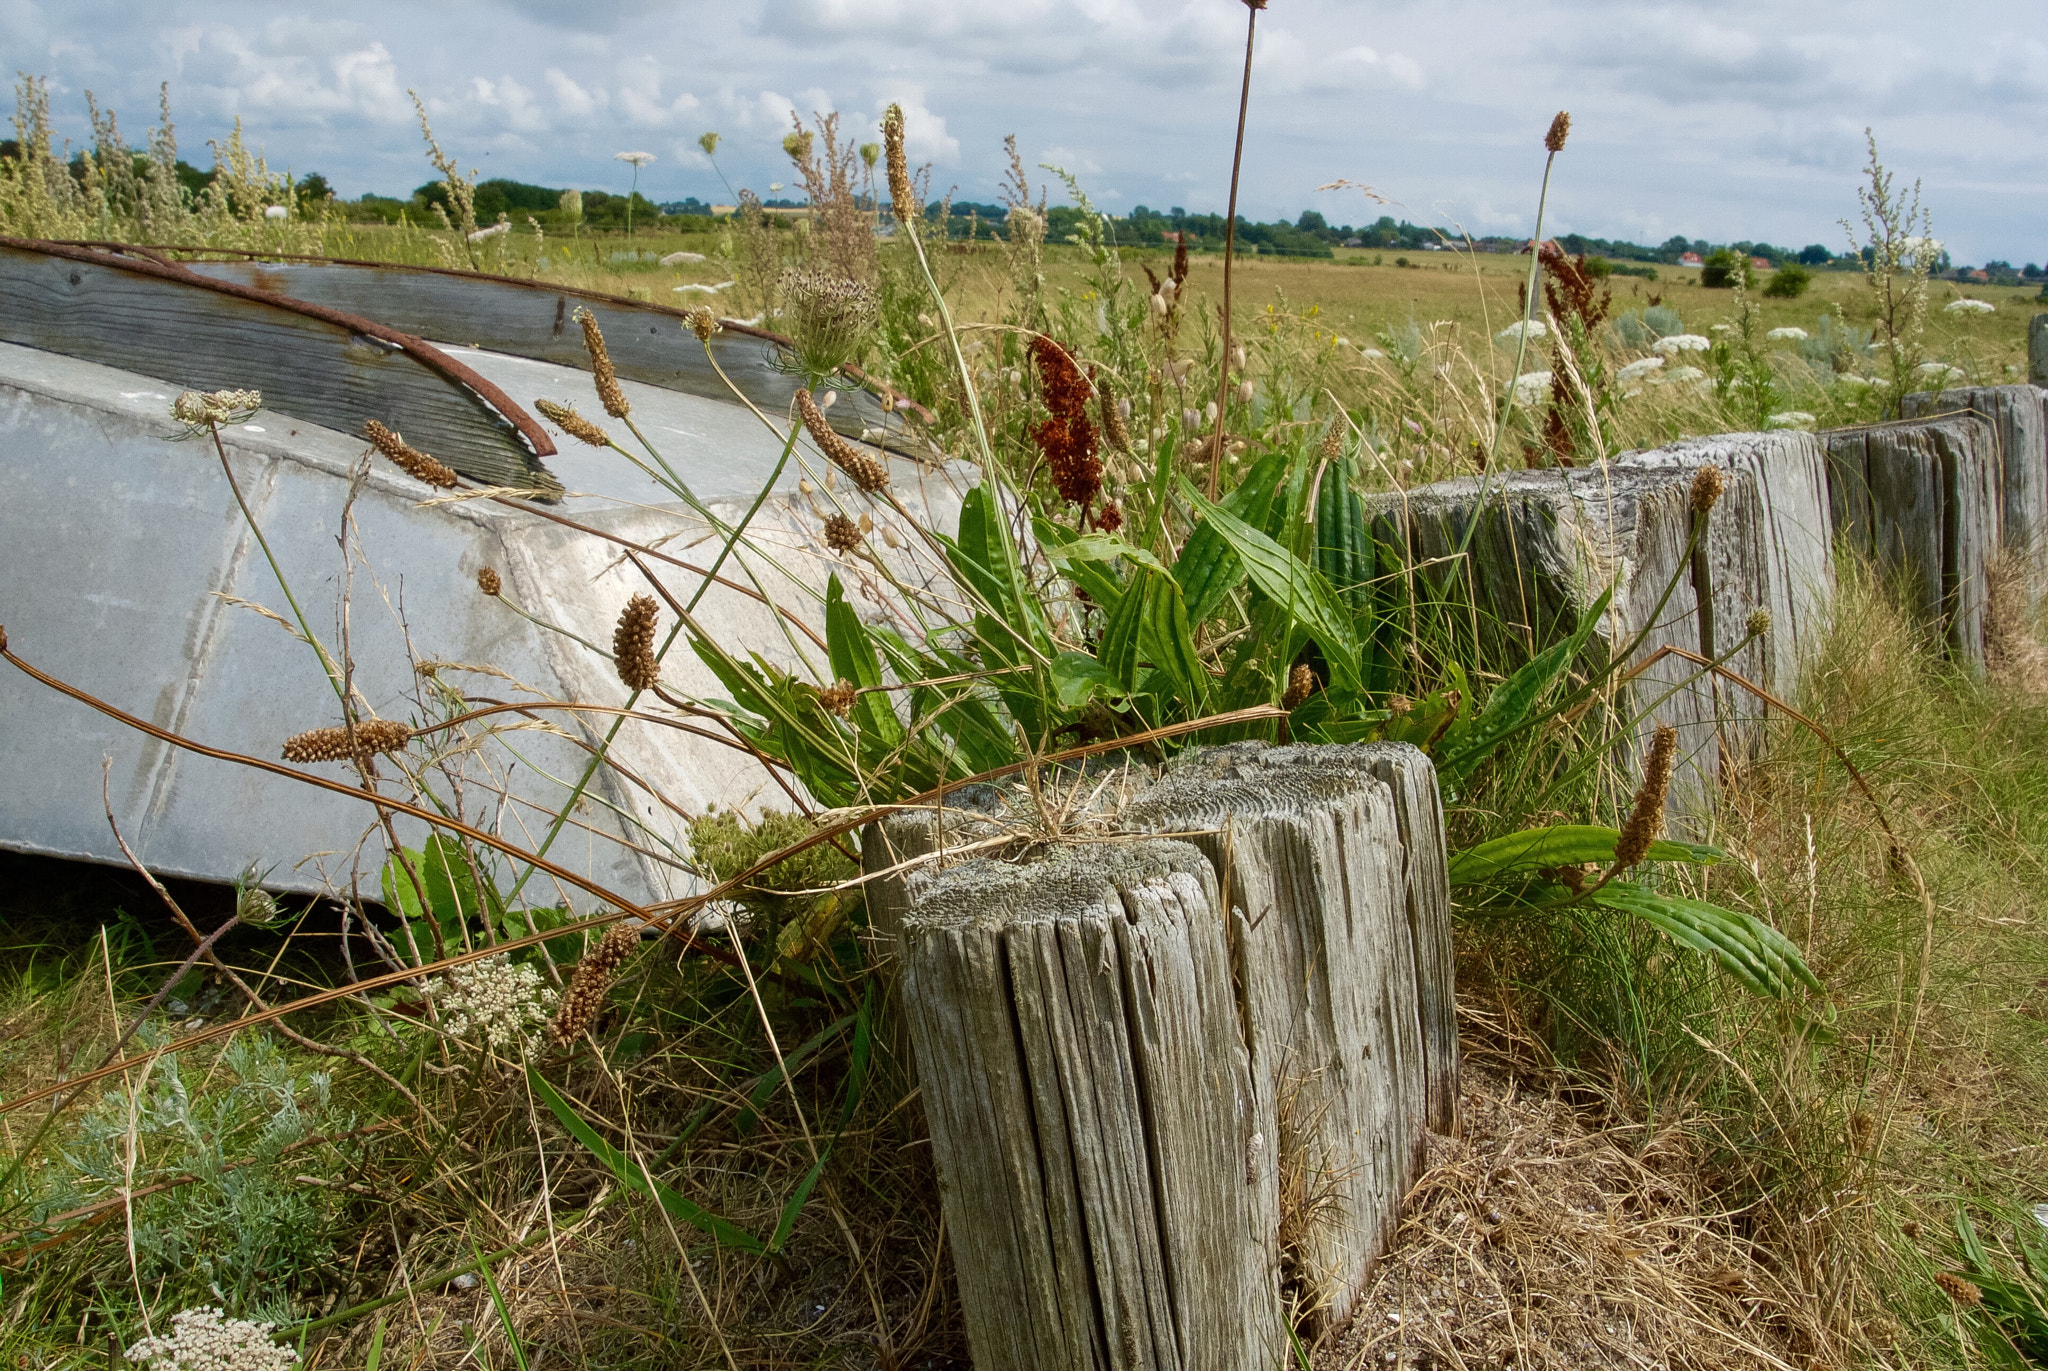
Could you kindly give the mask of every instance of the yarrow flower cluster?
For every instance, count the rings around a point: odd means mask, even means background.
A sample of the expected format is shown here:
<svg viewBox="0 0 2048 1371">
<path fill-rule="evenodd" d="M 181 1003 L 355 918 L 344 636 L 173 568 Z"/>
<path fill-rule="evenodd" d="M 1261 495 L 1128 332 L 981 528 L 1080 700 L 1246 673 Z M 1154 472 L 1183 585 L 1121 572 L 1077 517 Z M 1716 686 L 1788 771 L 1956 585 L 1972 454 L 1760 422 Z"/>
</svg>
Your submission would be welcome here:
<svg viewBox="0 0 2048 1371">
<path fill-rule="evenodd" d="M 452 969 L 445 978 L 437 977 L 428 982 L 423 991 L 436 1002 L 442 1014 L 442 1027 L 452 1036 L 468 1040 L 491 1051 L 534 1053 L 540 1048 L 540 1029 L 550 1021 L 557 1003 L 557 993 L 543 984 L 539 972 L 530 964 L 513 964 L 505 953 Z"/>
<path fill-rule="evenodd" d="M 272 1341 L 275 1324 L 227 1318 L 221 1308 L 203 1307 L 181 1311 L 173 1316 L 171 1336 L 150 1336 L 126 1350 L 125 1357 L 130 1363 L 146 1364 L 150 1371 L 287 1371 L 299 1362 L 297 1351 Z"/>
<path fill-rule="evenodd" d="M 1812 428 L 1817 422 L 1815 414 L 1803 411 L 1792 410 L 1769 414 L 1767 421 L 1770 428 Z"/>
<path fill-rule="evenodd" d="M 1549 369 L 1522 374 L 1516 377 L 1514 383 L 1514 398 L 1516 403 L 1523 406 L 1532 406 L 1549 393 L 1553 386 L 1554 374 Z"/>
<path fill-rule="evenodd" d="M 243 422 L 252 417 L 262 404 L 261 392 L 255 390 L 226 389 L 210 392 L 184 391 L 173 401 L 171 409 L 172 417 L 179 422 L 194 428 Z"/>
<path fill-rule="evenodd" d="M 1805 329 L 1794 326 L 1786 326 L 1770 329 L 1766 335 L 1767 341 L 1804 341 L 1810 336 Z"/>
<path fill-rule="evenodd" d="M 1692 334 L 1677 334 L 1658 339 L 1652 346 L 1654 351 L 1665 356 L 1672 356 L 1682 351 L 1699 352 L 1707 351 L 1711 346 L 1710 340 L 1702 335 Z"/>
<path fill-rule="evenodd" d="M 1621 382 L 1630 382 L 1641 379 L 1660 369 L 1666 365 L 1666 359 L 1661 356 L 1652 356 L 1630 362 L 1621 367 L 1616 375 Z"/>
<path fill-rule="evenodd" d="M 1952 301 L 1944 306 L 1944 312 L 1952 314 L 1987 314 L 1995 312 L 1995 305 L 1987 301 L 1965 298 Z"/>
<path fill-rule="evenodd" d="M 1548 335 L 1548 327 L 1543 321 L 1531 319 L 1524 321 L 1519 320 L 1500 331 L 1496 336 L 1501 339 L 1511 341 L 1521 338 L 1525 332 L 1529 339 L 1542 339 Z"/>
</svg>

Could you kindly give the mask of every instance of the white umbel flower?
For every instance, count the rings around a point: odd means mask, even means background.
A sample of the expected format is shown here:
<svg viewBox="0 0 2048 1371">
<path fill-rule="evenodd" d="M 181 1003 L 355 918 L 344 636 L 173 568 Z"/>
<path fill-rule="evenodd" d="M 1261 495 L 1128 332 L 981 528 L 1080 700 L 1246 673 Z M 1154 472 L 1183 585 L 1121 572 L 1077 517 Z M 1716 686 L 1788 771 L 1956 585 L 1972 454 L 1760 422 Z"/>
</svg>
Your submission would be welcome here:
<svg viewBox="0 0 2048 1371">
<path fill-rule="evenodd" d="M 276 1325 L 226 1318 L 221 1308 L 203 1307 L 181 1311 L 173 1316 L 171 1335 L 148 1337 L 127 1350 L 124 1357 L 131 1363 L 145 1364 L 150 1371 L 288 1371 L 298 1363 L 298 1352 L 271 1340 Z"/>
<path fill-rule="evenodd" d="M 1810 429 L 1817 423 L 1816 417 L 1811 413 L 1793 410 L 1768 415 L 1767 426 L 1774 429 L 1789 428 Z"/>
<path fill-rule="evenodd" d="M 538 970 L 530 964 L 513 964 L 505 953 L 451 969 L 445 978 L 435 977 L 422 988 L 440 1007 L 443 1028 L 451 1035 L 495 1052 L 538 1052 L 540 1029 L 553 1017 L 557 993 L 543 984 Z"/>
<path fill-rule="evenodd" d="M 1548 328 L 1543 321 L 1533 320 L 1517 321 L 1498 333 L 1497 338 L 1509 341 L 1520 339 L 1526 331 L 1527 337 L 1531 339 L 1540 339 L 1547 336 Z"/>
<path fill-rule="evenodd" d="M 1803 341 L 1808 339 L 1809 335 L 1804 329 L 1793 325 L 1770 329 L 1766 335 L 1767 341 Z"/>
<path fill-rule="evenodd" d="M 261 407 L 262 400 L 259 390 L 226 389 L 211 392 L 187 391 L 180 394 L 171 405 L 172 418 L 180 423 L 202 429 L 209 424 L 229 425 L 246 421 Z"/>
<path fill-rule="evenodd" d="M 1996 306 L 1989 302 L 1968 298 L 1953 300 L 1944 306 L 1944 312 L 1951 314 L 1987 314 L 1995 312 Z"/>
<path fill-rule="evenodd" d="M 1964 371 L 1951 365 L 1936 361 L 1930 361 L 1919 365 L 1915 370 L 1917 375 L 1938 386 L 1944 386 L 1953 381 L 1964 379 Z"/>
<path fill-rule="evenodd" d="M 1652 356 L 1629 362 L 1619 369 L 1617 376 L 1621 382 L 1632 382 L 1643 378 L 1667 365 L 1663 356 Z"/>
<path fill-rule="evenodd" d="M 1692 334 L 1677 334 L 1658 339 L 1652 346 L 1654 351 L 1667 357 L 1675 355 L 1680 352 L 1704 352 L 1712 346 L 1710 340 L 1702 335 Z"/>
<path fill-rule="evenodd" d="M 1550 392 L 1554 379 L 1552 371 L 1544 370 L 1522 374 L 1516 377 L 1514 383 L 1514 397 L 1517 404 L 1530 407 Z"/>
</svg>

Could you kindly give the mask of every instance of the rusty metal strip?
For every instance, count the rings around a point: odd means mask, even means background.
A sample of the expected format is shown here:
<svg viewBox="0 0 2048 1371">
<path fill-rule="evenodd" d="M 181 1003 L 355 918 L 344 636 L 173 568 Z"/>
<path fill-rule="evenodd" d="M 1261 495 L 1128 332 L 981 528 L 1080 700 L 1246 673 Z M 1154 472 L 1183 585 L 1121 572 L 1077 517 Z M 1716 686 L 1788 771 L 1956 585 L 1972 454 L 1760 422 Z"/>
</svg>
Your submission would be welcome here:
<svg viewBox="0 0 2048 1371">
<path fill-rule="evenodd" d="M 417 271 L 459 279 L 478 280 L 664 315 L 687 327 L 691 311 L 672 306 L 583 289 L 461 269 L 291 253 L 183 245 L 140 245 L 88 240 L 52 240 L 60 245 L 98 249 L 119 254 L 133 254 L 176 268 L 178 264 L 158 254 L 175 253 L 232 257 L 253 261 L 272 260 L 390 270 Z M 736 320 L 720 318 L 721 329 L 788 348 L 794 346 L 787 336 Z M 873 391 L 880 388 L 863 369 L 850 363 L 841 368 L 849 378 Z M 937 422 L 933 412 L 914 401 L 909 401 L 923 423 Z"/>
<path fill-rule="evenodd" d="M 474 393 L 512 425 L 537 457 L 554 456 L 558 451 L 543 426 L 494 383 L 424 340 L 358 315 L 209 277 L 156 255 L 159 251 L 127 245 L 108 245 L 11 238 L 0 234 L 0 245 L 93 265 L 117 268 L 297 313 L 394 346 L 434 372 Z"/>
</svg>

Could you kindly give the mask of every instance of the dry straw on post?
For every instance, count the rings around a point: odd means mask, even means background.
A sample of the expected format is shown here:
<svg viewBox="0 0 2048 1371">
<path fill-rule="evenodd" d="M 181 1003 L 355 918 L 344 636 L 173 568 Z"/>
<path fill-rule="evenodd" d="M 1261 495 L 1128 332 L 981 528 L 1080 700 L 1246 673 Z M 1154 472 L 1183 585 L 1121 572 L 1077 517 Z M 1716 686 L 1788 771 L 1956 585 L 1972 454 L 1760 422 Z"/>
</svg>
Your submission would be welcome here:
<svg viewBox="0 0 2048 1371">
<path fill-rule="evenodd" d="M 848 475 L 863 492 L 873 495 L 885 489 L 890 481 L 887 467 L 879 460 L 865 453 L 848 440 L 831 429 L 811 392 L 799 387 L 795 393 L 795 403 L 802 422 L 821 451 L 838 467 Z"/>
<path fill-rule="evenodd" d="M 437 459 L 406 444 L 400 435 L 374 419 L 365 424 L 365 434 L 373 446 L 394 464 L 425 484 L 437 487 L 453 487 L 457 482 L 457 473 Z"/>
<path fill-rule="evenodd" d="M 658 608 L 654 597 L 636 593 L 622 612 L 615 630 L 613 652 L 616 668 L 622 683 L 635 692 L 643 692 L 653 689 L 658 680 L 659 672 L 653 649 Z"/>
<path fill-rule="evenodd" d="M 357 724 L 354 731 L 357 748 L 351 748 L 348 728 L 338 726 L 318 728 L 293 735 L 286 740 L 282 749 L 282 759 L 295 764 L 306 764 L 351 759 L 360 748 L 361 755 L 395 752 L 407 746 L 413 736 L 409 725 L 396 721 L 373 720 Z"/>
<path fill-rule="evenodd" d="M 604 447 L 610 445 L 611 440 L 605 430 L 577 413 L 573 406 L 546 399 L 537 399 L 534 405 L 543 415 L 566 433 L 591 446 Z"/>
<path fill-rule="evenodd" d="M 622 419 L 629 417 L 630 406 L 619 383 L 602 334 L 594 314 L 586 308 L 579 307 L 574 317 L 582 328 L 586 348 L 592 363 L 595 389 L 606 411 L 611 417 Z"/>
</svg>

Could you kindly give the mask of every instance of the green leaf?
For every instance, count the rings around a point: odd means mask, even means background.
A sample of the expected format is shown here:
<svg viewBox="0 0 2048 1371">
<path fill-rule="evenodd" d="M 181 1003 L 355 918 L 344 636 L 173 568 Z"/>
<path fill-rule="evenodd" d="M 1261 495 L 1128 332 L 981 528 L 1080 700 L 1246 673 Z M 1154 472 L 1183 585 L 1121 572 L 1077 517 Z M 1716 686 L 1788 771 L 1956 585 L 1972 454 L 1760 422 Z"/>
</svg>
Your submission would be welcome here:
<svg viewBox="0 0 2048 1371">
<path fill-rule="evenodd" d="M 671 1217 L 700 1229 L 722 1245 L 754 1253 L 766 1252 L 765 1243 L 684 1197 L 659 1180 L 646 1173 L 600 1137 L 565 1098 L 530 1064 L 526 1072 L 532 1089 L 573 1136 L 612 1170 L 619 1182 L 637 1193 L 654 1195 Z"/>
<path fill-rule="evenodd" d="M 1449 881 L 1454 885 L 1479 883 L 1506 874 L 1594 862 L 1609 864 L 1615 859 L 1620 830 L 1584 824 L 1531 829 L 1505 835 L 1456 852 L 1449 862 Z M 1660 840 L 1651 843 L 1648 860 L 1712 864 L 1724 855 L 1717 847 Z"/>
<path fill-rule="evenodd" d="M 1167 568 L 1151 553 L 1128 542 L 1115 534 L 1095 532 L 1074 537 L 1059 544 L 1047 542 L 1044 550 L 1048 559 L 1064 569 L 1072 562 L 1090 562 L 1104 563 L 1120 559 L 1153 572 L 1167 575 Z M 1038 526 L 1042 529 L 1058 527 L 1040 519 Z"/>
<path fill-rule="evenodd" d="M 1211 682 L 1195 646 L 1180 586 L 1168 575 L 1156 574 L 1143 577 L 1145 600 L 1140 636 L 1141 652 L 1176 685 L 1178 697 L 1189 716 L 1202 714 L 1206 708 Z"/>
<path fill-rule="evenodd" d="M 1612 595 L 1611 587 L 1581 617 L 1574 634 L 1537 655 L 1490 693 L 1487 703 L 1467 734 L 1457 740 L 1456 749 L 1439 763 L 1439 771 L 1453 782 L 1472 772 L 1509 734 L 1524 724 L 1545 692 L 1575 661 L 1605 612 Z"/>
<path fill-rule="evenodd" d="M 1358 688 L 1359 647 L 1348 616 L 1344 613 L 1325 579 L 1269 537 L 1203 497 L 1183 478 L 1183 494 L 1203 517 L 1203 527 L 1213 527 L 1230 546 L 1259 590 L 1289 613 L 1321 646 L 1335 685 L 1344 689 Z"/>
<path fill-rule="evenodd" d="M 1768 924 L 1748 914 L 1700 901 L 1651 891 L 1631 883 L 1615 881 L 1588 896 L 1591 902 L 1638 917 L 1682 944 L 1708 954 L 1752 993 L 1773 998 L 1789 998 L 1801 987 L 1818 993 L 1822 988 L 1795 945 Z"/>
<path fill-rule="evenodd" d="M 836 571 L 828 580 L 826 600 L 826 629 L 830 663 L 835 677 L 866 688 L 856 699 L 852 715 L 863 732 L 872 736 L 888 749 L 903 741 L 904 731 L 886 695 L 877 688 L 885 684 L 882 670 L 867 629 L 845 597 Z"/>
<path fill-rule="evenodd" d="M 1133 580 L 1108 610 L 1108 616 L 1097 658 L 1126 695 L 1135 689 L 1147 587 L 1151 577 L 1147 575 Z"/>
<path fill-rule="evenodd" d="M 1079 710 L 1091 699 L 1101 696 L 1120 698 L 1129 693 L 1110 669 L 1095 658 L 1084 653 L 1069 651 L 1061 654 L 1052 662 L 1051 673 L 1057 697 L 1062 708 L 1071 711 Z"/>
<path fill-rule="evenodd" d="M 471 1244 L 477 1267 L 483 1278 L 519 1371 L 528 1371 L 528 1363 L 523 1346 L 490 1265 L 473 1240 Z"/>
<path fill-rule="evenodd" d="M 1201 623 L 1212 614 L 1246 573 L 1242 562 L 1220 531 L 1201 523 L 1189 536 L 1172 572 L 1183 590 L 1188 615 L 1192 623 Z M 1277 486 L 1287 472 L 1286 455 L 1275 452 L 1262 459 L 1220 503 L 1223 509 L 1253 526 L 1263 526 L 1271 510 Z"/>
</svg>

